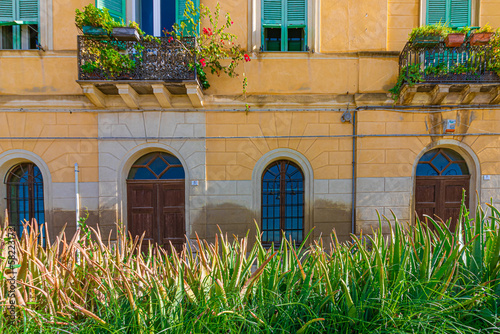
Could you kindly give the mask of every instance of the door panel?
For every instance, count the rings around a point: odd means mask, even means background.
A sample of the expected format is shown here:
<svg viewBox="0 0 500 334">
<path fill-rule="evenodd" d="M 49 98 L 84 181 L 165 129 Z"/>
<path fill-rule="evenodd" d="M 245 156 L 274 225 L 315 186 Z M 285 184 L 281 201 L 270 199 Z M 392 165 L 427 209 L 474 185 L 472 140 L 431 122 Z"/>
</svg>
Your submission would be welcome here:
<svg viewBox="0 0 500 334">
<path fill-rule="evenodd" d="M 417 177 L 416 184 L 416 193 L 415 198 L 416 202 L 415 207 L 416 213 L 421 221 L 427 224 L 427 218 L 423 216 L 426 215 L 433 218 L 438 212 L 438 200 L 440 191 L 439 184 L 434 180 L 426 178 L 421 178 Z M 435 227 L 431 226 L 431 230 Z"/>
<path fill-rule="evenodd" d="M 145 246 L 149 242 L 153 243 L 157 241 L 156 215 L 156 192 L 155 185 L 151 183 L 147 184 L 139 183 L 127 183 L 127 190 L 128 212 L 129 221 L 128 228 L 133 237 L 140 235 L 145 232 L 145 236 L 143 240 Z"/>
<path fill-rule="evenodd" d="M 185 192 L 184 181 L 159 181 L 155 182 L 147 181 L 143 182 L 127 181 L 128 207 L 128 228 L 133 237 L 140 235 L 145 232 L 145 236 L 143 246 L 144 250 L 147 246 L 149 240 L 152 244 L 156 243 L 170 249 L 170 242 L 174 245 L 176 249 L 180 250 L 185 241 Z"/>
<path fill-rule="evenodd" d="M 451 218 L 450 230 L 454 231 L 456 226 L 457 221 L 459 217 L 463 189 L 465 189 L 467 195 L 469 192 L 469 184 L 470 176 L 457 178 L 452 177 L 441 180 L 441 187 L 444 194 L 443 199 L 443 212 L 442 219 L 445 221 Z"/>
<path fill-rule="evenodd" d="M 184 182 L 171 182 L 159 184 L 160 194 L 161 221 L 162 239 L 162 244 L 169 250 L 170 241 L 176 249 L 180 250 L 185 240 L 185 220 L 184 216 L 185 206 L 185 197 Z"/>
</svg>

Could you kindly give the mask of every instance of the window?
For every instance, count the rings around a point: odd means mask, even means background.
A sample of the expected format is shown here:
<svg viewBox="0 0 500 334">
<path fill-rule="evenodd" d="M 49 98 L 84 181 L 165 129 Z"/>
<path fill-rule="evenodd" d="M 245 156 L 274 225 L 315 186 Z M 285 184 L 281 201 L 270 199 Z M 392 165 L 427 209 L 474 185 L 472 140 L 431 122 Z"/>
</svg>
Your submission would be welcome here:
<svg viewBox="0 0 500 334">
<path fill-rule="evenodd" d="M 0 49 L 37 49 L 39 37 L 39 0 L 2 0 L 0 3 Z"/>
<path fill-rule="evenodd" d="M 465 160 L 456 152 L 449 149 L 443 148 L 432 150 L 424 154 L 417 165 L 416 176 L 446 176 L 469 175 L 469 171 Z"/>
<path fill-rule="evenodd" d="M 295 241 L 301 243 L 303 239 L 304 219 L 304 177 L 302 172 L 296 164 L 286 160 L 281 160 L 273 163 L 267 167 L 262 176 L 262 229 L 263 235 L 261 240 L 265 243 L 280 243 L 283 231 L 286 237 Z"/>
<path fill-rule="evenodd" d="M 180 24 L 184 19 L 184 12 L 186 8 L 187 0 L 133 0 L 131 17 L 137 22 L 142 30 L 147 34 L 155 36 L 161 36 L 164 29 L 171 31 L 174 23 Z M 125 0 L 97 0 L 96 6 L 99 8 L 108 8 L 112 17 L 119 21 L 125 21 L 126 15 L 126 5 Z M 199 0 L 192 0 L 195 7 L 199 7 Z"/>
<path fill-rule="evenodd" d="M 462 27 L 471 25 L 471 0 L 427 0 L 426 15 L 426 24 L 434 24 L 439 22 L 446 23 L 453 27 Z"/>
<path fill-rule="evenodd" d="M 306 51 L 308 48 L 306 44 L 307 38 L 307 0 L 262 0 L 262 47 L 263 51 Z"/>
<path fill-rule="evenodd" d="M 22 222 L 35 219 L 41 228 L 41 237 L 43 241 L 45 232 L 43 227 L 45 222 L 44 209 L 44 203 L 43 180 L 42 175 L 38 167 L 32 163 L 23 163 L 13 167 L 8 173 L 6 177 L 7 193 L 7 205 L 10 225 L 14 226 L 20 237 L 23 231 L 23 227 Z"/>
</svg>

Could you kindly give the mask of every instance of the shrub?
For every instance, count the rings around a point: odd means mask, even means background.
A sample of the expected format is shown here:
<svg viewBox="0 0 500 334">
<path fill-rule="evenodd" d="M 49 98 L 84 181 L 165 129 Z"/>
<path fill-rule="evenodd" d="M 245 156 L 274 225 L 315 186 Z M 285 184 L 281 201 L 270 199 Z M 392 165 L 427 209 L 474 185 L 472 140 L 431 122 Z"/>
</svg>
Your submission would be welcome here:
<svg viewBox="0 0 500 334">
<path fill-rule="evenodd" d="M 145 254 L 140 251 L 141 238 L 131 239 L 119 225 L 116 244 L 100 234 L 99 229 L 91 229 L 93 238 L 83 235 L 68 240 L 63 231 L 56 237 L 54 243 L 44 250 L 37 241 L 38 227 L 33 223 L 20 240 L 14 240 L 18 262 L 16 304 L 17 319 L 13 322 L 8 321 L 7 279 L 12 275 L 7 269 L 7 244 L 2 245 L 0 329 L 3 333 L 29 332 L 58 333 L 64 332 L 187 333 L 212 332 L 216 333 L 243 332 L 247 333 L 276 332 L 310 333 L 315 332 L 364 333 L 373 332 L 396 333 L 492 333 L 500 331 L 500 211 L 489 205 L 488 214 L 479 206 L 473 218 L 463 205 L 455 232 L 447 230 L 450 222 L 427 219 L 432 229 L 420 221 L 410 225 L 401 223 L 393 216 L 393 223 L 384 217 L 380 221 L 380 227 L 369 235 L 352 236 L 352 241 L 340 244 L 334 232 L 327 243 L 320 240 L 298 246 L 284 239 L 277 251 L 263 247 L 259 239 L 251 247 L 247 237 L 231 240 L 221 232 L 211 244 L 199 239 L 179 252 L 151 246 Z M 382 235 L 382 224 L 390 223 L 390 235 Z M 5 225 L 0 231 L 3 240 L 10 244 Z"/>
</svg>

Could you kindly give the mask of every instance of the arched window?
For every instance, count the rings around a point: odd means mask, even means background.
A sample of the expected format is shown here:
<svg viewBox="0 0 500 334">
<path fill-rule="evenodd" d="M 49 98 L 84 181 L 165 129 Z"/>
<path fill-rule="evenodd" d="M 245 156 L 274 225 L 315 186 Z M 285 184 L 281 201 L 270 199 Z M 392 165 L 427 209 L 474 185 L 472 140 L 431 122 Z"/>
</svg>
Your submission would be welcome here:
<svg viewBox="0 0 500 334">
<path fill-rule="evenodd" d="M 23 231 L 23 227 L 22 222 L 27 221 L 36 220 L 41 228 L 41 236 L 44 241 L 44 222 L 45 224 L 44 207 L 43 178 L 39 169 L 34 163 L 22 163 L 13 167 L 8 173 L 5 180 L 7 187 L 7 205 L 10 225 L 14 226 L 20 237 Z"/>
<path fill-rule="evenodd" d="M 156 152 L 147 154 L 137 160 L 132 167 L 127 178 L 130 180 L 161 180 L 184 179 L 185 177 L 184 170 L 179 159 L 172 155 L 161 152 Z"/>
<path fill-rule="evenodd" d="M 280 243 L 283 230 L 287 239 L 291 237 L 296 242 L 301 243 L 303 239 L 304 225 L 304 177 L 302 171 L 295 163 L 285 160 L 281 160 L 273 163 L 267 167 L 262 176 L 262 229 L 263 235 L 261 240 L 265 243 L 269 243 L 273 242 Z"/>
<path fill-rule="evenodd" d="M 469 171 L 465 160 L 456 152 L 450 149 L 442 148 L 438 149 L 432 150 L 423 155 L 418 164 L 416 174 L 418 176 L 444 176 L 469 175 Z"/>
</svg>

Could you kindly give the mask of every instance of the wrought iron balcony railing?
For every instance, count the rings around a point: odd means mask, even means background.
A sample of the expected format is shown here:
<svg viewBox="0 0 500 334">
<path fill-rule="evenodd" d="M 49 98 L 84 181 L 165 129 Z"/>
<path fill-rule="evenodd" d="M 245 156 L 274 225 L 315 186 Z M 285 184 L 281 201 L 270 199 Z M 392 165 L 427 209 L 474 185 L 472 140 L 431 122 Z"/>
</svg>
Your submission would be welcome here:
<svg viewBox="0 0 500 334">
<path fill-rule="evenodd" d="M 105 38 L 99 38 L 88 36 L 78 36 L 78 76 L 79 80 L 97 81 L 102 80 L 158 80 L 168 82 L 179 82 L 187 80 L 196 80 L 196 69 L 190 65 L 195 63 L 195 54 L 190 51 L 196 47 L 194 38 L 184 38 L 181 42 L 165 37 L 161 37 L 148 41 L 142 39 L 138 41 L 118 41 Z M 130 70 L 118 71 L 109 70 L 106 66 L 102 66 L 102 51 L 111 47 L 122 55 L 127 55 L 135 64 L 135 68 Z"/>
<path fill-rule="evenodd" d="M 473 46 L 466 42 L 459 47 L 446 47 L 444 42 L 441 42 L 432 47 L 416 45 L 409 41 L 401 52 L 399 60 L 399 68 L 400 74 L 406 75 L 406 78 L 412 77 L 421 83 L 440 84 L 494 83 L 500 82 L 500 78 L 494 71 L 495 62 L 497 61 L 492 45 Z"/>
</svg>

